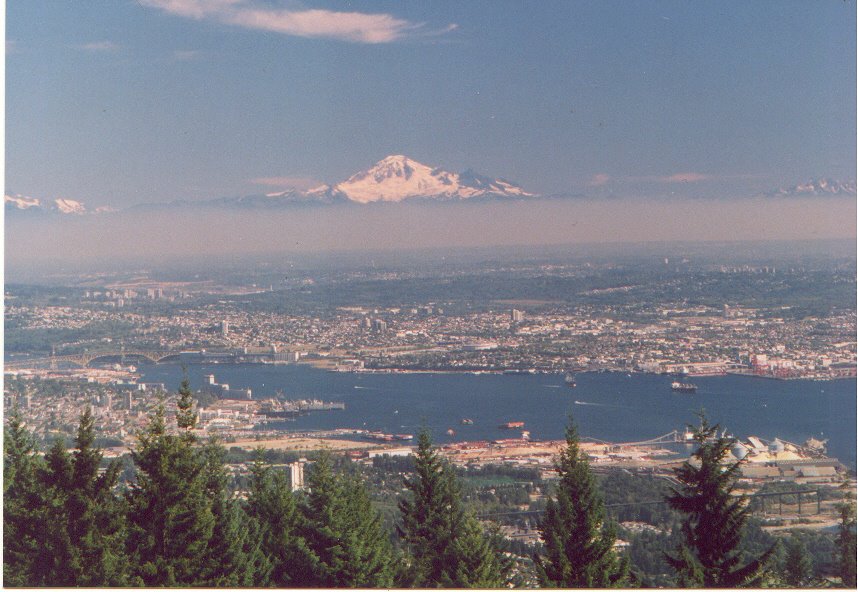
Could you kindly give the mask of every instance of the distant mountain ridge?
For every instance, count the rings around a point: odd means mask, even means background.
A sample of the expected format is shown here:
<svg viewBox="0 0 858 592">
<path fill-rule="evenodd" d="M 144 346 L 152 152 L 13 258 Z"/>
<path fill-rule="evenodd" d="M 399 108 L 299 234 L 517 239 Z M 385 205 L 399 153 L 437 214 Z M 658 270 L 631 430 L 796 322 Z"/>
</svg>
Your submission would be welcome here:
<svg viewBox="0 0 858 592">
<path fill-rule="evenodd" d="M 538 197 L 511 182 L 480 175 L 469 169 L 461 173 L 455 173 L 423 164 L 403 155 L 391 155 L 381 160 L 368 169 L 354 174 L 343 182 L 331 185 L 326 184 L 304 191 L 293 189 L 265 194 L 218 198 L 198 201 L 181 200 L 137 205 L 131 209 L 210 208 L 276 208 L 294 205 L 323 205 L 339 203 L 369 204 L 374 202 L 433 201 L 455 201 L 485 199 L 517 199 Z M 6 211 L 76 214 L 89 213 L 81 202 L 63 199 L 43 204 L 39 199 L 18 195 L 6 195 Z"/>
<path fill-rule="evenodd" d="M 811 180 L 806 183 L 796 185 L 786 188 L 780 188 L 766 193 L 767 196 L 826 196 L 839 195 L 856 196 L 856 181 L 847 181 L 843 182 L 824 178 Z"/>
<path fill-rule="evenodd" d="M 368 169 L 354 174 L 344 181 L 333 185 L 324 184 L 305 191 L 295 189 L 261 194 L 200 200 L 182 200 L 135 205 L 130 210 L 166 210 L 180 208 L 274 209 L 299 205 L 318 206 L 337 204 L 355 204 L 417 202 L 446 202 L 566 198 L 572 197 L 583 198 L 584 194 L 567 194 L 541 195 L 528 192 L 516 184 L 499 178 L 495 179 L 478 174 L 469 169 L 461 173 L 455 173 L 423 164 L 403 155 L 393 155 L 383 158 Z M 5 209 L 8 215 L 67 215 L 78 216 L 116 211 L 108 206 L 88 210 L 82 202 L 65 198 L 44 200 L 19 194 L 5 194 Z M 757 195 L 772 197 L 856 196 L 856 181 L 838 181 L 822 178 L 790 187 L 780 188 Z"/>
<path fill-rule="evenodd" d="M 36 212 L 48 214 L 54 213 L 59 214 L 82 215 L 87 213 L 87 210 L 82 202 L 65 198 L 59 198 L 49 201 L 44 201 L 37 198 L 26 196 L 20 194 L 10 195 L 6 194 L 4 197 L 5 207 L 7 211 L 21 211 Z"/>
</svg>

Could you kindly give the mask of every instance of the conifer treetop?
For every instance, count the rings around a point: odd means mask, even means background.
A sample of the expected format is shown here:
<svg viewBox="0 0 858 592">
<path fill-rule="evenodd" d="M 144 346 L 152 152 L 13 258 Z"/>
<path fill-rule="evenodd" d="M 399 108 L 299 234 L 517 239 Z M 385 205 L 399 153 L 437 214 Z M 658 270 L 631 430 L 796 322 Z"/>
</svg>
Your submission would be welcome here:
<svg viewBox="0 0 858 592">
<path fill-rule="evenodd" d="M 666 555 L 667 562 L 677 571 L 679 587 L 756 587 L 760 585 L 766 563 L 774 550 L 774 546 L 755 559 L 741 566 L 741 555 L 738 549 L 750 511 L 745 496 L 734 495 L 735 485 L 742 462 L 728 458 L 735 439 L 719 434 L 720 426 L 710 424 L 702 412 L 699 425 L 694 430 L 694 440 L 698 447 L 692 456 L 696 463 L 686 462 L 674 471 L 682 486 L 673 489 L 667 500 L 672 508 L 685 514 L 682 530 L 685 542 L 675 555 Z"/>
<path fill-rule="evenodd" d="M 540 585 L 548 587 L 576 587 L 595 588 L 618 587 L 626 584 L 628 569 L 626 560 L 619 558 L 613 548 L 616 538 L 613 524 L 605 524 L 604 506 L 586 457 L 580 449 L 578 431 L 571 417 L 566 432 L 566 445 L 559 454 L 554 466 L 559 478 L 555 497 L 549 499 L 539 527 L 544 543 L 544 552 L 534 558 Z"/>
</svg>

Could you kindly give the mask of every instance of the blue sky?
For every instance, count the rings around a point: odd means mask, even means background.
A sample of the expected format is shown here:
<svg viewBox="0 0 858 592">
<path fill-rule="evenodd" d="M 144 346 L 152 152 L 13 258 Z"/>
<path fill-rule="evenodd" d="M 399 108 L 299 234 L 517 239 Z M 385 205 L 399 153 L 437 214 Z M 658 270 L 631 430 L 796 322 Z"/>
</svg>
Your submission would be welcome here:
<svg viewBox="0 0 858 592">
<path fill-rule="evenodd" d="M 653 197 L 664 193 L 703 197 L 740 197 L 818 177 L 855 179 L 856 14 L 854 1 L 784 2 L 508 2 L 299 2 L 268 0 L 111 0 L 84 2 L 9 0 L 7 4 L 6 191 L 48 199 L 67 197 L 95 206 L 241 195 L 321 182 L 338 182 L 389 154 L 405 154 L 427 164 L 507 178 L 534 192 Z"/>
</svg>

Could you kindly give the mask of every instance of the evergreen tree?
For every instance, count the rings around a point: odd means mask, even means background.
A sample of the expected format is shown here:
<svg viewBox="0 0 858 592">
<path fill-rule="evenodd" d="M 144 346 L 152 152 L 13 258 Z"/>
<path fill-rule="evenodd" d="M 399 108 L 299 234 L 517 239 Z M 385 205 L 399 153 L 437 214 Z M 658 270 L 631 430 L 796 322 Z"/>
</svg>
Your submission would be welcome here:
<svg viewBox="0 0 858 592">
<path fill-rule="evenodd" d="M 18 409 L 16 407 L 9 416 L 7 425 L 4 429 L 3 495 L 3 583 L 7 586 L 47 586 L 39 559 L 42 550 L 44 534 L 51 520 L 46 516 L 44 490 L 37 477 L 44 469 L 44 460 L 37 455 L 35 440 L 25 426 Z"/>
<path fill-rule="evenodd" d="M 556 488 L 556 499 L 549 499 L 539 527 L 544 544 L 544 553 L 535 557 L 536 570 L 540 584 L 547 587 L 578 587 L 595 588 L 620 587 L 626 583 L 628 570 L 627 561 L 619 559 L 613 547 L 616 538 L 613 525 L 605 523 L 604 505 L 585 456 L 580 450 L 578 433 L 571 420 L 566 432 L 566 444 L 554 466 L 560 478 Z"/>
<path fill-rule="evenodd" d="M 398 527 L 399 533 L 410 552 L 411 565 L 410 584 L 415 587 L 426 587 L 442 583 L 445 579 L 446 567 L 444 561 L 451 533 L 447 526 L 443 509 L 458 501 L 451 498 L 443 461 L 432 447 L 430 436 L 426 430 L 421 430 L 418 436 L 418 446 L 415 456 L 415 468 L 413 477 L 405 479 L 405 486 L 411 493 L 411 497 L 401 499 L 399 503 L 402 525 Z"/>
<path fill-rule="evenodd" d="M 407 571 L 405 580 L 399 583 L 420 587 L 473 587 L 490 588 L 506 586 L 510 565 L 505 559 L 497 539 L 486 534 L 474 516 L 463 509 L 457 481 L 453 472 L 433 448 L 428 432 L 423 429 L 418 438 L 414 475 L 405 479 L 405 485 L 412 495 L 399 501 L 402 523 L 398 530 L 409 552 L 410 567 Z"/>
<path fill-rule="evenodd" d="M 855 504 L 853 498 L 854 493 L 848 480 L 845 480 L 841 487 L 843 492 L 844 500 L 839 506 L 840 516 L 840 521 L 838 525 L 837 544 L 837 564 L 842 588 L 856 588 L 856 527 Z"/>
<path fill-rule="evenodd" d="M 197 419 L 197 415 L 193 410 L 194 399 L 186 372 L 177 393 L 177 414 L 176 412 L 177 425 L 186 440 L 194 441 L 194 439 L 191 431 L 196 427 Z"/>
<path fill-rule="evenodd" d="M 214 523 L 211 539 L 200 583 L 208 587 L 240 587 L 257 586 L 266 584 L 271 567 L 268 559 L 261 548 L 258 525 L 244 511 L 228 491 L 228 478 L 224 466 L 225 449 L 215 442 L 209 442 L 201 451 L 204 466 L 205 490 L 211 505 Z"/>
<path fill-rule="evenodd" d="M 111 463 L 103 474 L 99 475 L 102 453 L 93 446 L 95 434 L 93 417 L 88 407 L 81 417 L 76 440 L 76 451 L 70 456 L 62 439 L 56 440 L 46 455 L 44 462 L 34 463 L 32 458 L 27 458 L 33 451 L 32 439 L 22 431 L 20 417 L 13 415 L 7 435 L 9 456 L 7 467 L 14 476 L 4 499 L 6 510 L 4 534 L 9 544 L 3 568 L 9 571 L 7 583 L 19 585 L 67 587 L 121 585 L 126 583 L 126 561 L 121 549 L 123 536 L 121 507 L 113 490 L 118 480 L 118 462 Z M 17 507 L 20 487 L 27 487 L 26 508 Z M 22 573 L 14 574 L 20 567 L 21 553 L 25 548 L 29 567 Z M 20 451 L 31 451 L 22 456 Z"/>
<path fill-rule="evenodd" d="M 309 554 L 305 541 L 297 533 L 300 517 L 295 499 L 283 471 L 275 471 L 262 460 L 262 450 L 257 450 L 256 457 L 251 468 L 251 476 L 246 511 L 258 533 L 261 550 L 267 559 L 269 570 L 257 585 L 269 584 L 275 587 L 300 587 L 311 578 L 305 562 Z"/>
<path fill-rule="evenodd" d="M 215 519 L 208 494 L 204 462 L 193 446 L 195 439 L 189 430 L 194 424 L 179 425 L 183 432 L 180 436 L 169 435 L 166 430 L 162 403 L 153 415 L 148 426 L 139 436 L 139 444 L 132 454 L 137 470 L 137 480 L 131 486 L 128 498 L 129 510 L 128 517 L 129 527 L 128 546 L 135 568 L 135 574 L 147 586 L 205 585 L 206 561 L 214 529 Z M 189 412 L 189 406 L 179 406 L 178 419 Z"/>
<path fill-rule="evenodd" d="M 473 514 L 469 512 L 464 515 L 458 536 L 452 542 L 451 555 L 456 558 L 455 569 L 452 580 L 452 587 L 463 588 L 477 588 L 481 589 L 507 587 L 512 561 L 500 552 L 503 543 L 497 532 L 487 532 Z"/>
<path fill-rule="evenodd" d="M 65 507 L 66 498 L 65 493 L 70 487 L 72 471 L 71 457 L 66 450 L 65 441 L 58 437 L 45 455 L 45 465 L 39 473 L 37 479 L 42 489 L 41 501 L 42 505 L 36 509 L 39 522 L 48 527 L 37 534 L 39 551 L 36 557 L 36 575 L 46 586 L 70 587 L 74 585 L 75 576 L 80 570 L 79 558 L 75 554 L 69 531 Z"/>
<path fill-rule="evenodd" d="M 676 555 L 666 555 L 666 559 L 678 574 L 677 585 L 683 587 L 759 587 L 762 580 L 763 570 L 773 550 L 774 545 L 758 557 L 742 565 L 739 548 L 749 511 L 746 498 L 732 495 L 741 462 L 728 462 L 727 457 L 735 440 L 718 435 L 719 425 L 711 426 L 702 414 L 701 424 L 694 432 L 694 439 L 698 447 L 693 456 L 696 462 L 686 462 L 674 472 L 682 487 L 667 497 L 670 506 L 685 515 L 682 527 L 684 541 Z"/>
<path fill-rule="evenodd" d="M 785 587 L 796 588 L 812 587 L 815 583 L 813 572 L 813 562 L 807 551 L 807 549 L 801 540 L 794 536 L 792 536 L 786 546 L 786 551 L 781 572 L 781 582 Z"/>
<path fill-rule="evenodd" d="M 39 462 L 35 440 L 32 435 L 26 428 L 17 405 L 10 411 L 4 431 L 3 447 L 4 451 L 3 476 L 3 492 L 5 501 L 7 492 L 15 486 L 19 486 L 34 480 L 35 472 Z"/>
<path fill-rule="evenodd" d="M 125 532 L 121 502 L 114 491 L 119 476 L 120 466 L 118 461 L 111 462 L 103 473 L 98 475 L 103 456 L 102 451 L 94 447 L 95 435 L 94 419 L 88 406 L 81 416 L 76 438 L 76 448 L 72 455 L 67 455 L 63 444 L 58 441 L 48 455 L 48 477 L 46 482 L 62 505 L 62 516 L 58 518 L 55 532 L 65 531 L 70 547 L 68 561 L 60 555 L 59 560 L 65 564 L 68 580 L 60 585 L 77 586 L 117 586 L 126 584 L 127 561 L 122 549 Z"/>
<path fill-rule="evenodd" d="M 388 588 L 392 586 L 393 554 L 389 539 L 382 528 L 380 515 L 372 507 L 366 489 L 357 477 L 349 477 L 333 472 L 330 453 L 323 450 L 308 476 L 309 493 L 304 506 L 303 535 L 310 553 L 307 562 L 309 566 L 309 577 L 303 584 L 314 587 L 335 587 Z"/>
</svg>

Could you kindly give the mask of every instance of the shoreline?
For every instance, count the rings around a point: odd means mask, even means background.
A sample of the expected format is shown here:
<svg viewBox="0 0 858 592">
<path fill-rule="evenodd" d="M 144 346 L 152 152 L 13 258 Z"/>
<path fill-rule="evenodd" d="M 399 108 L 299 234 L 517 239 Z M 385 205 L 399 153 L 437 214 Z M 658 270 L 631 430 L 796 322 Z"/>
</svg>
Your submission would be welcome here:
<svg viewBox="0 0 858 592">
<path fill-rule="evenodd" d="M 542 371 L 538 370 L 533 372 L 523 371 L 497 370 L 456 370 L 452 369 L 420 370 L 401 368 L 353 370 L 346 371 L 324 368 L 315 367 L 338 373 L 349 374 L 424 374 L 457 375 L 461 374 L 480 375 L 528 376 L 549 375 L 564 375 L 565 371 Z M 856 376 L 821 376 L 817 375 L 797 376 L 775 376 L 756 374 L 751 372 L 735 371 L 730 370 L 722 373 L 693 374 L 681 375 L 681 377 L 691 380 L 698 378 L 715 378 L 727 376 L 740 376 L 752 378 L 787 381 L 794 380 L 830 381 L 856 379 Z M 675 373 L 659 372 L 648 372 L 620 369 L 599 369 L 597 370 L 584 370 L 573 373 L 577 375 L 582 374 L 615 373 L 620 374 L 663 376 L 679 376 Z"/>
<path fill-rule="evenodd" d="M 266 366 L 306 366 L 325 371 L 348 374 L 423 374 L 456 375 L 462 374 L 523 376 L 598 373 L 605 372 L 644 375 L 672 376 L 685 379 L 705 378 L 730 375 L 777 380 L 798 380 L 829 381 L 858 378 L 858 367 L 854 365 L 840 366 L 823 371 L 815 370 L 783 370 L 778 373 L 763 373 L 752 367 L 738 365 L 734 362 L 662 362 L 662 366 L 674 367 L 704 365 L 717 363 L 720 367 L 694 372 L 684 372 L 654 371 L 616 367 L 540 368 L 478 368 L 440 367 L 436 368 L 392 367 L 383 368 L 341 367 L 342 352 L 331 356 L 310 355 L 291 362 L 270 361 L 257 359 L 209 360 L 204 359 L 196 360 L 151 362 L 154 366 L 175 364 L 200 365 L 213 364 L 227 366 L 261 365 Z M 4 359 L 4 375 L 49 374 L 53 372 L 62 375 L 109 374 L 113 368 L 101 367 L 82 367 L 44 368 L 47 358 L 34 358 L 29 354 L 18 353 Z M 138 374 L 134 369 L 129 374 Z"/>
<path fill-rule="evenodd" d="M 303 366 L 338 374 L 397 375 L 409 374 L 422 375 L 493 375 L 517 377 L 526 376 L 553 375 L 560 376 L 570 372 L 562 370 L 474 369 L 422 369 L 398 368 L 339 370 L 330 360 L 310 360 L 281 364 L 273 364 L 279 366 Z M 649 372 L 637 370 L 600 368 L 575 371 L 573 375 L 608 373 L 634 375 L 670 376 L 690 380 L 701 378 L 714 378 L 728 376 L 733 376 L 780 381 L 790 381 L 803 380 L 821 382 L 856 379 L 856 375 L 822 375 L 818 374 L 781 376 L 756 373 L 749 369 L 731 369 L 723 372 L 694 374 L 680 374 L 668 372 Z M 129 380 L 137 373 L 121 372 L 103 368 L 67 368 L 58 370 L 46 368 L 22 368 L 8 369 L 4 367 L 3 375 L 22 376 L 38 376 L 50 378 L 52 374 L 59 378 L 100 376 L 99 382 L 106 383 L 118 377 Z M 268 363 L 243 361 L 231 363 L 218 362 L 217 366 L 272 366 Z M 178 364 L 172 362 L 155 362 L 152 366 L 165 366 Z M 193 366 L 206 366 L 205 362 L 189 364 Z"/>
</svg>

